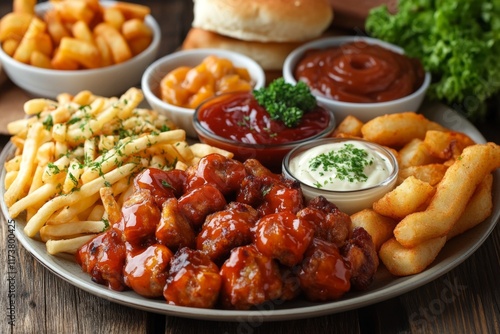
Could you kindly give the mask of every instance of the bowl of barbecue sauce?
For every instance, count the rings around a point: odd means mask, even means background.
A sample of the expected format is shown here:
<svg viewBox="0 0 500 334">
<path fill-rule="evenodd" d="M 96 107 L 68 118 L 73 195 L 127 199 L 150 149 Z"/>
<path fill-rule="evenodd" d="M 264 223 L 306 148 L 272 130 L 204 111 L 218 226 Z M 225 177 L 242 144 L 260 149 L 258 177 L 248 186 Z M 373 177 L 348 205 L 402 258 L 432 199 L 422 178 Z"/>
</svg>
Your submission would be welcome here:
<svg viewBox="0 0 500 334">
<path fill-rule="evenodd" d="M 364 122 L 381 115 L 407 111 L 417 111 L 423 101 L 431 80 L 430 74 L 425 71 L 419 59 L 405 55 L 404 50 L 399 47 L 373 38 L 353 36 L 320 39 L 303 45 L 292 52 L 285 61 L 283 69 L 283 76 L 287 82 L 294 83 L 301 81 L 306 83 L 316 97 L 319 104 L 334 112 L 338 123 L 348 115 L 352 115 Z"/>
</svg>

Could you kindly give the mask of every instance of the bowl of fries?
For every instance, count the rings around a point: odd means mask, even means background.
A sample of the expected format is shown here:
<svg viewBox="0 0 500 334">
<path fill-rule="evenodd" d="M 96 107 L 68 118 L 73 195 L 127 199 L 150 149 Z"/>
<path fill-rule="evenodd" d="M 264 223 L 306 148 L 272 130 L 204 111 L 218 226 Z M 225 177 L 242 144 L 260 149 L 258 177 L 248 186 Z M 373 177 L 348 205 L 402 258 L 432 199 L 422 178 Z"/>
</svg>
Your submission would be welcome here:
<svg viewBox="0 0 500 334">
<path fill-rule="evenodd" d="M 130 3 L 109 1 L 93 2 L 80 2 L 75 6 L 73 1 L 64 0 L 56 2 L 43 2 L 30 9 L 27 4 L 25 11 L 17 11 L 6 14 L 2 19 L 0 30 L 0 58 L 7 76 L 18 86 L 32 95 L 54 99 L 61 93 L 75 94 L 88 89 L 99 96 L 120 96 L 129 88 L 139 85 L 142 74 L 149 64 L 156 59 L 161 39 L 161 33 L 158 23 L 149 13 L 149 7 Z"/>
<path fill-rule="evenodd" d="M 299 80 L 305 81 L 310 86 L 320 105 L 334 112 L 335 116 L 339 122 L 349 115 L 353 116 L 364 122 L 385 114 L 418 110 L 424 99 L 431 80 L 430 72 L 425 72 L 418 59 L 406 57 L 403 49 L 395 45 L 374 38 L 355 36 L 341 36 L 324 38 L 307 43 L 292 51 L 285 60 L 283 67 L 283 76 L 286 81 L 294 84 Z M 304 71 L 299 73 L 300 67 L 313 67 L 312 63 L 320 60 L 326 65 L 318 66 L 319 71 L 312 76 Z M 313 53 L 327 51 L 335 49 L 339 50 L 336 55 L 329 54 L 323 58 Z M 376 51 L 366 51 L 366 47 L 374 47 Z M 409 79 L 414 80 L 412 83 L 403 81 Z M 379 53 L 381 49 L 388 54 Z M 300 63 L 307 60 L 308 64 Z M 349 50 L 344 48 L 351 46 Z"/>
<path fill-rule="evenodd" d="M 226 84 L 218 84 L 226 78 L 232 81 L 235 76 L 239 76 L 238 81 L 245 80 L 249 83 L 243 90 L 259 89 L 265 85 L 265 74 L 261 66 L 252 59 L 242 54 L 228 50 L 216 49 L 195 49 L 191 50 L 184 50 L 172 53 L 157 60 L 147 68 L 143 75 L 141 87 L 147 101 L 153 109 L 167 115 L 176 125 L 185 130 L 188 137 L 197 138 L 197 134 L 193 125 L 193 117 L 196 107 L 203 101 L 217 94 L 230 92 L 236 90 L 242 90 L 240 87 L 234 90 L 230 87 L 224 91 L 216 91 L 212 85 L 218 87 Z M 175 95 L 175 100 L 187 99 L 191 101 L 196 98 L 198 102 L 190 102 L 192 106 L 182 105 L 173 101 L 167 102 L 164 98 L 163 91 L 171 86 L 177 91 L 168 95 Z M 210 59 L 217 59 L 214 61 L 210 60 L 210 64 L 206 62 Z M 178 72 L 184 72 L 180 78 Z"/>
</svg>

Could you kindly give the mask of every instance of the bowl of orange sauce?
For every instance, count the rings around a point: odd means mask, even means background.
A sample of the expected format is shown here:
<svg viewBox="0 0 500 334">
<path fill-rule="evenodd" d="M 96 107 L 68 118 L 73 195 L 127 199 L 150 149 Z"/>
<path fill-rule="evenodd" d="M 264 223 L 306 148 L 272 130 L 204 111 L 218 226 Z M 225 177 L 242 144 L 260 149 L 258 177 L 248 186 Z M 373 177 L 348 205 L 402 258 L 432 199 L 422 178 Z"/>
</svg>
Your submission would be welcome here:
<svg viewBox="0 0 500 334">
<path fill-rule="evenodd" d="M 348 115 L 352 115 L 364 122 L 381 115 L 407 111 L 417 111 L 422 103 L 431 80 L 431 75 L 425 71 L 420 61 L 405 55 L 402 48 L 373 38 L 354 36 L 326 38 L 307 43 L 290 53 L 285 61 L 283 69 L 283 76 L 287 82 L 294 83 L 301 81 L 305 82 L 316 97 L 319 104 L 334 112 L 338 123 Z"/>
<path fill-rule="evenodd" d="M 265 83 L 265 75 L 261 66 L 252 59 L 244 55 L 232 51 L 217 49 L 196 49 L 178 51 L 165 56 L 155 61 L 147 68 L 142 77 L 141 86 L 147 101 L 154 110 L 164 114 L 180 128 L 184 129 L 189 137 L 196 138 L 197 136 L 193 126 L 193 117 L 196 107 L 205 100 L 213 96 L 233 91 L 249 91 L 263 87 Z"/>
</svg>

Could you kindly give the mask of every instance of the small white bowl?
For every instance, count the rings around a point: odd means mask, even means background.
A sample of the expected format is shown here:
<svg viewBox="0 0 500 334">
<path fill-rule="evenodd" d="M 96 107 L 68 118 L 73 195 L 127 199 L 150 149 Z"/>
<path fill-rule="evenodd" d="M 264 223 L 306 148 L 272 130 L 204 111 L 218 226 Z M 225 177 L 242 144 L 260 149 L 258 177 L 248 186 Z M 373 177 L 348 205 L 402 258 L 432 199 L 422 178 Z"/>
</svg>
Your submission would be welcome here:
<svg viewBox="0 0 500 334">
<path fill-rule="evenodd" d="M 75 94 L 84 90 L 89 90 L 96 95 L 105 96 L 119 96 L 129 88 L 140 85 L 141 76 L 148 65 L 156 59 L 161 39 L 161 31 L 159 25 L 152 16 L 148 15 L 145 19 L 145 23 L 153 30 L 153 40 L 147 49 L 125 62 L 118 64 L 95 69 L 72 70 L 70 71 L 39 68 L 18 61 L 7 55 L 0 47 L 0 60 L 3 64 L 4 70 L 8 77 L 18 86 L 32 95 L 38 97 L 56 98 L 61 93 Z M 43 2 L 35 6 L 36 13 L 40 16 L 53 6 L 50 2 Z M 102 6 L 110 6 L 115 1 L 101 1 Z"/>
<path fill-rule="evenodd" d="M 247 69 L 254 83 L 254 89 L 259 89 L 265 85 L 265 74 L 261 66 L 252 59 L 244 55 L 231 51 L 219 49 L 195 49 L 175 52 L 159 59 L 149 66 L 144 73 L 141 86 L 147 101 L 153 109 L 164 114 L 180 128 L 184 129 L 188 137 L 197 138 L 197 134 L 193 125 L 193 117 L 195 109 L 180 107 L 163 101 L 160 97 L 160 83 L 164 76 L 171 71 L 181 66 L 185 66 L 194 67 L 198 65 L 208 56 L 213 55 L 230 60 L 235 67 L 242 67 Z"/>
<path fill-rule="evenodd" d="M 353 115 L 363 122 L 366 122 L 378 116 L 399 112 L 412 111 L 417 111 L 422 103 L 431 81 L 431 75 L 426 71 L 423 83 L 416 91 L 409 95 L 393 101 L 372 103 L 363 103 L 343 102 L 328 98 L 313 91 L 319 104 L 334 112 L 338 124 L 348 115 Z M 397 46 L 374 38 L 355 36 L 346 36 L 342 37 L 332 37 L 316 40 L 305 44 L 291 52 L 285 60 L 283 68 L 283 76 L 286 81 L 295 84 L 297 81 L 294 75 L 294 70 L 306 51 L 313 49 L 324 49 L 341 45 L 353 42 L 363 42 L 380 46 L 400 54 L 404 54 L 404 50 Z"/>
<path fill-rule="evenodd" d="M 396 183 L 399 170 L 397 160 L 393 153 L 383 146 L 360 139 L 344 138 L 326 138 L 312 141 L 298 146 L 287 154 L 283 160 L 282 171 L 285 177 L 299 182 L 305 198 L 307 201 L 318 196 L 322 196 L 334 204 L 342 211 L 350 215 L 367 208 L 371 208 L 373 203 L 380 198 L 393 189 Z M 365 145 L 384 159 L 390 166 L 387 177 L 375 185 L 364 188 L 353 190 L 332 190 L 322 189 L 303 181 L 297 172 L 292 170 L 291 165 L 292 160 L 308 150 L 329 144 L 349 142 L 350 141 L 361 143 Z"/>
</svg>

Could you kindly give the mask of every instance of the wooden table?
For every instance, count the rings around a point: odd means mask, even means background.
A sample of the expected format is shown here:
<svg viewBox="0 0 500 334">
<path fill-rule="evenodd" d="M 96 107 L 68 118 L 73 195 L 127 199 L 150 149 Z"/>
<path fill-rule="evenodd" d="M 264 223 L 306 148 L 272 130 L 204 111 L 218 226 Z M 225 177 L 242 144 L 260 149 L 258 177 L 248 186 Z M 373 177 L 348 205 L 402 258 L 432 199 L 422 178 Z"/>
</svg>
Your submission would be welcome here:
<svg viewBox="0 0 500 334">
<path fill-rule="evenodd" d="M 498 282 L 500 275 L 500 231 L 497 227 L 482 246 L 468 259 L 450 272 L 421 287 L 397 297 L 376 304 L 351 311 L 307 319 L 259 323 L 221 322 L 187 319 L 146 312 L 110 302 L 76 288 L 42 266 L 14 239 L 10 226 L 2 215 L 0 226 L 0 333 L 230 333 L 400 333 L 500 333 L 500 290 Z M 189 29 L 192 18 L 192 2 L 188 0 L 153 0 L 141 2 L 150 6 L 153 14 L 161 24 L 163 36 L 160 55 L 164 55 L 177 49 Z M 498 115 L 490 120 L 476 125 L 488 140 L 500 143 Z M 11 10 L 10 1 L 1 1 L 0 17 Z M 1 149 L 7 143 L 8 137 L 0 136 Z M 2 90 L 0 90 L 0 108 L 2 108 Z"/>
</svg>

